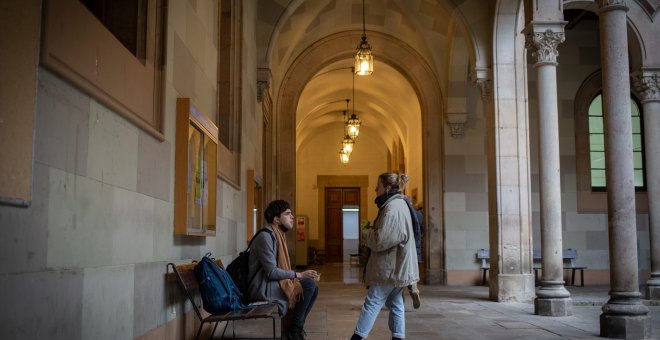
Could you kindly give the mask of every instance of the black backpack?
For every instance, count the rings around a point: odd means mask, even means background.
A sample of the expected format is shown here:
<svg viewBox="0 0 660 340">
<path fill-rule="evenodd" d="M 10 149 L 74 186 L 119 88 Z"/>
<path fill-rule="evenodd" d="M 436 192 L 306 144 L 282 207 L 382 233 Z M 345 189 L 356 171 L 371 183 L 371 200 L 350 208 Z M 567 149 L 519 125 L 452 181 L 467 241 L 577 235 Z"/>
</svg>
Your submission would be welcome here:
<svg viewBox="0 0 660 340">
<path fill-rule="evenodd" d="M 256 273 L 251 277 L 249 277 L 249 262 L 250 248 L 252 243 L 261 232 L 266 231 L 270 234 L 274 243 L 275 237 L 272 231 L 266 228 L 261 228 L 254 236 L 250 242 L 246 250 L 240 253 L 238 257 L 229 264 L 226 269 L 239 290 L 242 294 L 242 301 L 245 305 L 249 303 L 248 291 L 250 282 L 253 280 Z"/>
</svg>

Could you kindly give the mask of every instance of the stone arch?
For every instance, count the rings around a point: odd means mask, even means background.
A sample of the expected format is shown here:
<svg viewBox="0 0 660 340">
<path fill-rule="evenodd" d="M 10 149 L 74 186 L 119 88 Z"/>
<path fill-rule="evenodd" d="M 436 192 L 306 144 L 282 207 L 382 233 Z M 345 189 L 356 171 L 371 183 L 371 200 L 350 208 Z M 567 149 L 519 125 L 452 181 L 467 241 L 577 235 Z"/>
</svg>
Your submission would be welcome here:
<svg viewBox="0 0 660 340">
<path fill-rule="evenodd" d="M 370 32 L 369 37 L 377 62 L 386 63 L 402 74 L 409 82 L 417 95 L 420 105 L 422 117 L 422 162 L 424 166 L 424 203 L 427 214 L 428 250 L 426 267 L 428 284 L 446 284 L 446 276 L 444 255 L 443 198 L 443 127 L 444 121 L 442 92 L 434 70 L 423 57 L 403 41 L 391 36 L 377 32 Z M 277 170 L 276 181 L 278 198 L 285 199 L 295 205 L 296 181 L 296 134 L 295 117 L 298 100 L 305 85 L 315 73 L 326 65 L 339 60 L 352 59 L 355 43 L 360 40 L 361 32 L 345 31 L 325 37 L 310 46 L 300 54 L 285 73 L 276 100 L 275 122 L 276 130 Z"/>
<path fill-rule="evenodd" d="M 630 10 L 627 20 L 627 27 L 629 62 L 631 70 L 636 70 L 642 67 L 649 56 L 646 45 L 639 26 L 644 17 L 649 14 L 649 5 L 647 1 L 628 2 L 628 7 Z M 570 0 L 563 3 L 564 10 L 571 9 L 579 9 L 598 13 L 598 5 L 594 2 L 589 2 L 574 0 Z"/>
</svg>

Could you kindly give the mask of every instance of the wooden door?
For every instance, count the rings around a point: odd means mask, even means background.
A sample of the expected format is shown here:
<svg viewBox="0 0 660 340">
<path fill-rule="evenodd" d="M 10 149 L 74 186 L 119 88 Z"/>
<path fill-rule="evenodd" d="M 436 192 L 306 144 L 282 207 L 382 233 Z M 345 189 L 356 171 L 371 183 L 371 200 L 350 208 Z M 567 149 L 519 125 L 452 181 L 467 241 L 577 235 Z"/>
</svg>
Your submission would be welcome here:
<svg viewBox="0 0 660 340">
<path fill-rule="evenodd" d="M 326 188 L 325 196 L 325 241 L 326 261 L 332 263 L 343 262 L 343 226 L 342 217 L 343 197 L 341 188 Z"/>
<path fill-rule="evenodd" d="M 325 188 L 325 243 L 326 261 L 330 263 L 343 263 L 343 206 L 350 205 L 359 206 L 360 198 L 360 188 Z"/>
</svg>

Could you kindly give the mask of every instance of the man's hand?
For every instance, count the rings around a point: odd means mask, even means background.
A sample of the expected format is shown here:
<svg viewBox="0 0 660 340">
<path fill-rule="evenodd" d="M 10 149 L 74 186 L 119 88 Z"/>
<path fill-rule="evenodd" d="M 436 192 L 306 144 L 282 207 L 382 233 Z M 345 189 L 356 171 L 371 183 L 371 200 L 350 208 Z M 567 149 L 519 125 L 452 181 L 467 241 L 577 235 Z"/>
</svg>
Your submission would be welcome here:
<svg viewBox="0 0 660 340">
<path fill-rule="evenodd" d="M 296 273 L 296 278 L 300 279 L 302 278 L 306 278 L 315 279 L 318 275 L 318 273 L 314 270 L 307 270 L 305 271 Z"/>
</svg>

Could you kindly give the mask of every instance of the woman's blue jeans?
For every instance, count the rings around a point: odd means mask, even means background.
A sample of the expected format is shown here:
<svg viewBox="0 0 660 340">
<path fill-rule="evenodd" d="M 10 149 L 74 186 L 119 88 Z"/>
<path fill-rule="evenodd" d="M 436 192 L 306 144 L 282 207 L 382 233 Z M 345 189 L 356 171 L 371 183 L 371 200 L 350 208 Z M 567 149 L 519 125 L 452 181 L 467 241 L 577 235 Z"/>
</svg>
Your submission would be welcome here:
<svg viewBox="0 0 660 340">
<path fill-rule="evenodd" d="M 392 337 L 405 338 L 405 314 L 404 303 L 402 293 L 403 287 L 396 287 L 388 285 L 371 285 L 368 290 L 357 324 L 356 328 L 354 333 L 362 337 L 367 337 L 372 328 L 377 317 L 384 303 L 389 308 L 389 328 L 392 333 Z"/>
</svg>

